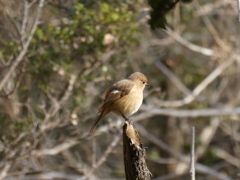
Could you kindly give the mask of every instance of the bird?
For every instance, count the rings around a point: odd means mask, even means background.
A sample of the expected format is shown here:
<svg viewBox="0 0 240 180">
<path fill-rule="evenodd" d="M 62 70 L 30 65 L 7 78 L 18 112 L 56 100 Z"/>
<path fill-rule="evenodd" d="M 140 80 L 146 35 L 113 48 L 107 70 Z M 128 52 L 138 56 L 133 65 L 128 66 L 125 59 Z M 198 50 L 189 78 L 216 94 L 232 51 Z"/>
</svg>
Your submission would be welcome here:
<svg viewBox="0 0 240 180">
<path fill-rule="evenodd" d="M 148 80 L 146 76 L 142 73 L 140 72 L 133 72 L 128 78 L 121 80 L 117 82 L 107 89 L 106 90 L 104 94 L 104 100 L 102 105 L 99 110 L 99 115 L 89 132 L 90 135 L 92 135 L 97 125 L 101 119 L 105 117 L 108 113 L 112 112 L 120 116 L 122 116 L 127 122 L 129 116 L 137 112 L 141 105 L 143 100 L 143 91 L 146 86 L 148 86 Z"/>
</svg>

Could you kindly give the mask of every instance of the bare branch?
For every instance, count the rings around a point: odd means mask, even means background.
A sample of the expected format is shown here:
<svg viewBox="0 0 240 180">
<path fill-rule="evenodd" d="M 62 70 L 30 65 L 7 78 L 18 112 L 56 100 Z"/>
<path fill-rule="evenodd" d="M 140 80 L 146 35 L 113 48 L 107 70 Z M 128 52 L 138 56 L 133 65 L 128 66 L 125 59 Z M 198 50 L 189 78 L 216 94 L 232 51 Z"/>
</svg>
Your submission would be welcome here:
<svg viewBox="0 0 240 180">
<path fill-rule="evenodd" d="M 1 172 L 0 173 L 0 180 L 5 179 L 5 176 L 6 178 L 8 172 L 11 167 L 15 162 L 16 158 L 19 157 L 20 154 L 22 150 L 23 149 L 19 148 L 11 151 L 7 154 L 8 158 L 4 157 L 9 160 L 7 160 L 3 163 L 3 167 Z"/>
<path fill-rule="evenodd" d="M 55 171 L 38 171 L 36 172 L 29 172 L 24 173 L 11 175 L 10 173 L 8 176 L 8 178 L 5 178 L 6 180 L 11 179 L 22 179 L 24 176 L 24 180 L 42 179 L 61 179 L 74 180 L 78 180 L 82 178 L 83 176 L 75 174 Z"/>
<path fill-rule="evenodd" d="M 108 156 L 113 150 L 113 148 L 117 145 L 121 138 L 121 134 L 117 135 L 116 135 L 112 142 L 108 147 L 101 158 L 96 162 L 92 170 L 91 169 L 91 173 L 94 171 L 105 162 Z"/>
<path fill-rule="evenodd" d="M 0 176 L 0 180 L 1 180 L 5 177 L 6 177 L 8 170 L 11 168 L 12 162 L 7 162 L 4 167 L 1 171 Z"/>
<path fill-rule="evenodd" d="M 39 150 L 37 151 L 33 151 L 32 154 L 34 156 L 41 156 L 52 155 L 56 155 L 65 150 L 68 149 L 73 146 L 77 144 L 78 143 L 80 142 L 76 140 L 74 140 L 70 139 L 72 140 L 67 140 L 65 141 L 61 144 L 57 145 L 54 147 L 46 149 Z"/>
<path fill-rule="evenodd" d="M 77 75 L 75 74 L 71 74 L 70 77 L 68 86 L 64 94 L 60 100 L 59 103 L 62 104 L 68 99 L 71 94 L 75 83 L 77 78 Z"/>
<path fill-rule="evenodd" d="M 211 148 L 216 156 L 217 156 L 222 159 L 223 159 L 230 164 L 234 165 L 235 167 L 239 167 L 239 159 L 238 159 L 222 149 L 221 149 L 217 147 L 212 147 L 214 148 Z"/>
<path fill-rule="evenodd" d="M 153 52 L 151 55 L 153 56 L 155 64 L 156 64 L 157 68 L 159 68 L 169 79 L 178 89 L 186 95 L 192 94 L 191 93 L 191 92 L 177 77 L 164 65 L 161 61 L 157 59 L 156 54 L 155 56 Z"/>
<path fill-rule="evenodd" d="M 196 158 L 194 159 L 197 159 L 201 157 L 204 153 L 215 134 L 218 127 L 219 127 L 220 121 L 218 117 L 212 117 L 210 121 L 208 126 L 205 127 L 202 131 L 198 138 L 201 143 L 197 148 L 196 151 Z"/>
<path fill-rule="evenodd" d="M 155 52 L 151 52 L 151 55 L 154 60 L 156 67 L 160 69 L 162 73 L 166 75 L 171 82 L 183 93 L 188 96 L 186 98 L 187 99 L 194 94 L 193 93 L 193 92 L 184 85 L 175 74 L 170 71 L 158 58 L 154 53 Z M 185 105 L 185 103 L 187 104 L 192 102 L 195 99 L 192 99 L 192 101 L 188 102 L 183 102 L 185 101 L 184 99 L 175 101 L 169 101 L 171 102 L 166 101 L 162 101 L 158 99 L 155 99 L 156 103 L 160 106 L 167 107 L 177 107 Z M 204 97 L 200 96 L 200 93 L 199 96 L 194 97 L 197 99 L 195 100 L 197 100 L 201 102 L 206 102 L 214 106 L 219 105 L 219 102 L 217 105 L 216 102 L 212 102 L 211 100 L 207 99 Z"/>
<path fill-rule="evenodd" d="M 6 61 L 2 56 L 2 54 L 0 54 L 0 60 L 1 66 L 0 67 L 5 67 L 6 65 Z"/>
<path fill-rule="evenodd" d="M 38 7 L 36 16 L 34 24 L 32 28 L 29 36 L 28 37 L 26 42 L 24 43 L 23 48 L 12 65 L 11 66 L 9 70 L 6 74 L 5 76 L 0 83 L 0 91 L 1 91 L 6 83 L 9 79 L 10 77 L 13 73 L 16 68 L 19 64 L 19 63 L 23 61 L 24 57 L 27 52 L 29 46 L 34 34 L 39 23 L 39 21 L 41 13 L 42 8 L 45 0 L 41 0 Z"/>
<path fill-rule="evenodd" d="M 197 117 L 202 117 L 221 116 L 226 116 L 240 114 L 240 107 L 231 108 L 229 107 L 214 108 L 204 109 L 195 109 L 191 110 L 179 109 L 166 109 L 168 108 L 162 109 L 157 109 L 150 107 L 148 108 L 146 107 L 144 112 L 138 115 L 134 116 L 134 120 L 136 120 L 136 121 L 152 117 L 158 115 L 168 116 L 173 117 L 181 118 L 186 117 L 196 118 Z"/>
<path fill-rule="evenodd" d="M 204 16 L 202 15 L 207 15 L 215 13 L 216 9 L 220 9 L 220 10 L 225 8 L 227 6 L 233 3 L 234 3 L 234 7 L 235 6 L 235 2 L 233 1 L 224 0 L 222 1 L 217 1 L 213 3 L 209 3 L 205 5 L 201 5 L 201 9 L 198 9 L 197 11 L 197 15 Z"/>
<path fill-rule="evenodd" d="M 27 0 L 24 0 L 24 7 L 23 20 L 20 33 L 21 33 L 21 42 L 23 45 L 26 34 L 25 32 L 26 30 L 27 21 L 28 17 L 27 19 L 29 10 L 29 5 Z"/>
<path fill-rule="evenodd" d="M 238 0 L 238 20 L 240 23 L 240 0 Z"/>
<path fill-rule="evenodd" d="M 190 163 L 189 162 L 189 158 L 188 157 L 183 155 L 178 152 L 177 152 L 172 149 L 166 144 L 156 137 L 148 132 L 149 131 L 146 131 L 144 127 L 138 124 L 135 124 L 136 128 L 138 129 L 140 134 L 145 138 L 151 142 L 156 145 L 160 148 L 169 153 L 177 159 L 182 162 L 186 164 Z M 215 171 L 215 170 L 212 169 L 199 163 L 196 163 L 196 168 L 197 172 L 203 173 L 213 177 L 220 180 L 233 180 L 233 179 Z"/>
<path fill-rule="evenodd" d="M 68 99 L 71 94 L 75 83 L 77 78 L 77 75 L 75 74 L 71 74 L 70 77 L 67 88 L 66 89 L 62 97 L 61 97 L 59 101 L 58 101 L 53 98 L 54 103 L 53 104 L 47 113 L 45 117 L 43 127 L 42 125 L 42 130 L 46 128 L 46 123 L 48 122 L 49 118 L 53 117 L 58 111 L 61 107 L 62 104 Z"/>
<path fill-rule="evenodd" d="M 191 180 L 195 180 L 195 127 L 192 127 L 191 136 L 192 134 L 191 145 L 191 149 L 190 164 L 190 170 Z"/>
<path fill-rule="evenodd" d="M 155 178 L 154 180 L 167 180 L 178 179 L 182 177 L 186 176 L 186 173 L 181 173 L 183 174 L 169 174 Z"/>
<path fill-rule="evenodd" d="M 235 62 L 239 58 L 234 55 L 233 57 L 223 63 L 219 66 L 203 80 L 192 92 L 192 93 L 187 96 L 181 100 L 165 102 L 160 100 L 161 106 L 166 107 L 178 107 L 191 103 L 204 89 L 220 75 L 223 73 L 226 68 L 227 68 Z"/>
<path fill-rule="evenodd" d="M 134 122 L 145 120 L 154 116 L 165 116 L 181 118 L 185 118 L 190 117 L 188 118 L 207 117 L 224 116 L 228 116 L 240 114 L 240 107 L 231 108 L 229 107 L 222 107 L 218 109 L 213 108 L 205 109 L 195 109 L 191 110 L 179 109 L 166 109 L 168 108 L 161 109 L 157 109 L 154 107 L 150 106 L 150 107 L 143 104 L 141 107 L 142 112 L 137 115 L 132 116 L 132 119 L 134 119 Z M 119 130 L 122 123 L 122 121 L 119 117 L 119 119 L 109 124 L 103 125 L 99 127 L 95 134 L 101 134 L 109 131 L 109 128 L 116 128 Z M 197 150 L 198 153 L 201 154 L 202 150 Z"/>
<path fill-rule="evenodd" d="M 111 144 L 110 143 L 108 147 L 100 159 L 95 163 L 94 164 L 94 165 L 91 170 L 87 170 L 89 171 L 85 173 L 85 177 L 84 177 L 80 180 L 86 179 L 87 177 L 89 178 L 92 173 L 104 163 L 107 159 L 107 158 L 111 152 L 112 152 L 114 148 L 119 142 L 121 138 L 121 134 L 117 134 L 119 135 L 116 135 Z"/>
<path fill-rule="evenodd" d="M 166 46 L 174 42 L 174 39 L 170 37 L 167 37 L 163 39 L 152 39 L 151 42 L 151 46 Z"/>
<path fill-rule="evenodd" d="M 207 28 L 213 37 L 218 46 L 221 47 L 222 50 L 227 50 L 227 52 L 230 48 L 228 44 L 222 40 L 222 39 L 218 34 L 218 32 L 213 25 L 207 16 L 201 16 L 201 17 Z M 196 0 L 194 2 L 194 3 L 198 10 L 199 8 L 201 11 L 201 6 L 200 6 L 198 1 Z"/>
<path fill-rule="evenodd" d="M 202 54 L 206 56 L 212 56 L 217 53 L 212 50 L 204 47 L 202 47 L 198 46 L 191 43 L 187 41 L 180 36 L 174 32 L 168 27 L 166 32 L 168 34 L 178 42 L 189 49 L 195 52 L 201 53 Z"/>
<path fill-rule="evenodd" d="M 24 60 L 18 76 L 17 77 L 16 84 L 15 82 L 14 86 L 11 91 L 6 94 L 0 94 L 0 97 L 7 97 L 13 94 L 16 90 L 16 88 L 17 90 L 20 84 L 25 71 L 26 66 L 26 62 Z"/>
</svg>

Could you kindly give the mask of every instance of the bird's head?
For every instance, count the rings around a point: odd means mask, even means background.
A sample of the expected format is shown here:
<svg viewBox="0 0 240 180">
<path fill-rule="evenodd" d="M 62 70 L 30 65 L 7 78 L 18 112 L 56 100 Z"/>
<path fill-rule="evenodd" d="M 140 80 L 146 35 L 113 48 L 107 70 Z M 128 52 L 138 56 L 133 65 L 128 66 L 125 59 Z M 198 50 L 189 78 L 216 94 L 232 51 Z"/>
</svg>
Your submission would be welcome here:
<svg viewBox="0 0 240 180">
<path fill-rule="evenodd" d="M 130 80 L 134 82 L 140 87 L 143 89 L 146 87 L 144 86 L 148 86 L 148 80 L 146 76 L 142 73 L 138 72 L 136 72 L 132 74 L 127 78 Z"/>
</svg>

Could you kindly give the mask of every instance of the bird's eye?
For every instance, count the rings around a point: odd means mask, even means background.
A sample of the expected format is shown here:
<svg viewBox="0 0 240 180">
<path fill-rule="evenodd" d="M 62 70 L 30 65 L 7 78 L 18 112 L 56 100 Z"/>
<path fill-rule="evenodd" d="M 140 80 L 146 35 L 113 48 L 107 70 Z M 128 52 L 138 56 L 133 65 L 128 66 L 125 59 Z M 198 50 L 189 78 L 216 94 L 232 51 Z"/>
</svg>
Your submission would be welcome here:
<svg viewBox="0 0 240 180">
<path fill-rule="evenodd" d="M 142 83 L 143 84 L 145 84 L 144 80 Z"/>
</svg>

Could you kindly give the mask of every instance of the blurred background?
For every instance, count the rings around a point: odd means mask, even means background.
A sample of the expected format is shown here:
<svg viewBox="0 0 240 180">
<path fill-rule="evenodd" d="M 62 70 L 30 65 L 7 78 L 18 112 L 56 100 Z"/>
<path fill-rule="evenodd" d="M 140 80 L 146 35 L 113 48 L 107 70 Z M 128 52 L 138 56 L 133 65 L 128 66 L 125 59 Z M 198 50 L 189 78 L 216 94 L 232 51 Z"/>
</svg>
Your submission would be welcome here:
<svg viewBox="0 0 240 180">
<path fill-rule="evenodd" d="M 88 135 L 90 128 L 94 122 L 103 99 L 104 90 L 115 82 L 127 77 L 135 71 L 140 71 L 148 77 L 150 86 L 144 93 L 145 99 L 139 111 L 131 117 L 145 147 L 147 164 L 155 180 L 181 180 L 190 179 L 189 173 L 191 145 L 191 129 L 193 125 L 196 130 L 196 180 L 223 180 L 238 179 L 240 150 L 239 145 L 240 137 L 239 116 L 240 112 L 239 77 L 239 39 L 238 4 L 237 0 L 194 0 L 188 3 L 179 3 L 163 17 L 167 24 L 164 29 L 149 25 L 152 7 L 145 0 L 124 0 L 120 1 L 102 0 L 97 1 L 89 0 L 17 0 L 0 0 L 0 179 L 60 179 L 119 180 L 125 179 L 122 149 L 122 131 L 123 119 L 113 114 L 107 115 L 99 124 L 93 136 Z"/>
</svg>

